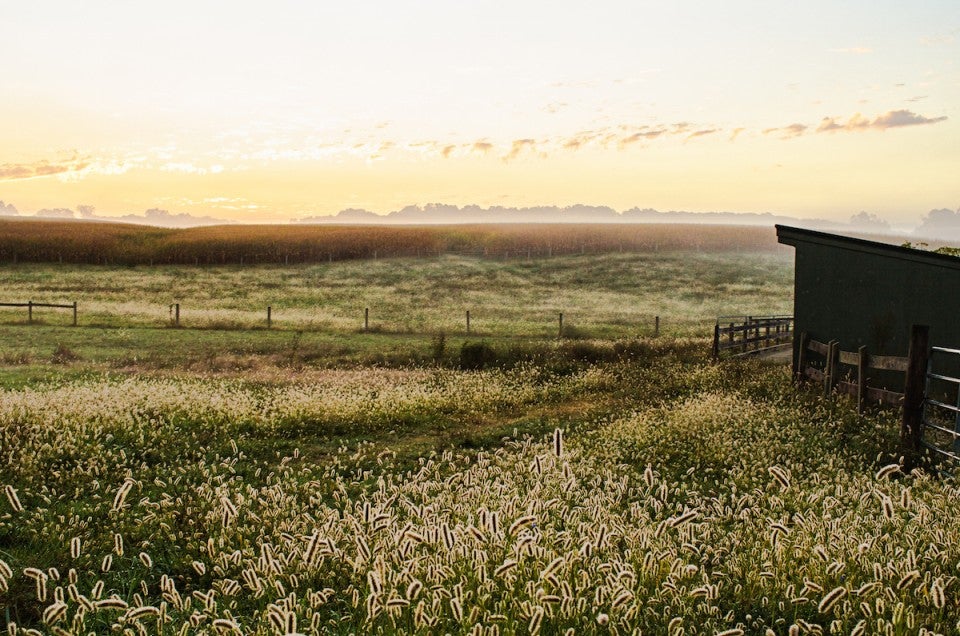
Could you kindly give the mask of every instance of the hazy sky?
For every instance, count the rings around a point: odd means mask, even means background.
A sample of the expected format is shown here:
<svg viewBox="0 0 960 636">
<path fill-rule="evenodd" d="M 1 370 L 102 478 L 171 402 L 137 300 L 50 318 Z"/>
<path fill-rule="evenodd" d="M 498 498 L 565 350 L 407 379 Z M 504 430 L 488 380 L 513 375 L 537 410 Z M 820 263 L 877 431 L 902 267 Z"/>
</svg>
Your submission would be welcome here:
<svg viewBox="0 0 960 636">
<path fill-rule="evenodd" d="M 88 204 L 109 215 L 159 208 L 250 221 L 280 221 L 358 206 L 379 212 L 427 202 L 512 206 L 583 203 L 624 208 L 762 211 L 840 219 L 865 209 L 895 223 L 917 218 L 931 208 L 960 207 L 960 1 L 778 2 L 472 2 L 449 0 L 430 2 L 143 2 L 135 1 L 6 2 L 0 13 L 0 198 L 24 211 Z"/>
</svg>

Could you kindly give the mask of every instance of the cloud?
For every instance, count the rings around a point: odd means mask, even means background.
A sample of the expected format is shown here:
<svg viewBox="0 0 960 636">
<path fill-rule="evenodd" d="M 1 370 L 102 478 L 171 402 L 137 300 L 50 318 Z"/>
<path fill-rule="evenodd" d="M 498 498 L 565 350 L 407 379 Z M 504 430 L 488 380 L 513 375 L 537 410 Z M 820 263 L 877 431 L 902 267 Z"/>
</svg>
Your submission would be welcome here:
<svg viewBox="0 0 960 636">
<path fill-rule="evenodd" d="M 934 118 L 930 118 L 916 114 L 908 110 L 897 110 L 891 111 L 880 116 L 872 123 L 872 127 L 885 129 L 890 128 L 938 123 L 947 119 L 946 115 Z"/>
<path fill-rule="evenodd" d="M 44 177 L 82 171 L 89 165 L 88 161 L 74 158 L 69 160 L 51 163 L 48 159 L 32 163 L 6 164 L 0 165 L 0 180 L 18 180 Z"/>
<path fill-rule="evenodd" d="M 798 137 L 805 133 L 808 128 L 807 125 L 799 123 L 794 123 L 787 126 L 764 129 L 762 132 L 765 135 L 773 134 L 775 133 L 779 134 L 781 139 L 788 139 Z"/>
<path fill-rule="evenodd" d="M 494 148 L 493 144 L 485 140 L 475 141 L 471 146 L 471 150 L 483 154 L 487 153 Z"/>
<path fill-rule="evenodd" d="M 506 162 L 515 159 L 524 149 L 528 148 L 532 150 L 536 150 L 536 140 L 529 138 L 525 138 L 512 141 L 510 152 L 501 159 Z"/>
<path fill-rule="evenodd" d="M 645 128 L 619 139 L 618 146 L 621 149 L 640 141 L 655 139 L 667 133 L 667 129 L 663 128 L 646 128 Z"/>
<path fill-rule="evenodd" d="M 880 130 L 919 125 L 935 124 L 947 120 L 946 116 L 932 118 L 916 114 L 908 110 L 894 110 L 877 116 L 873 120 L 863 117 L 860 113 L 856 113 L 843 123 L 832 117 L 825 117 L 817 128 L 816 132 L 846 132 L 873 129 Z"/>
<path fill-rule="evenodd" d="M 0 200 L 0 215 L 9 216 L 18 216 L 19 213 L 16 207 L 12 204 L 5 204 L 4 201 Z"/>
<path fill-rule="evenodd" d="M 689 134 L 686 138 L 687 140 L 695 138 L 701 137 L 719 132 L 719 129 L 713 128 L 715 129 L 705 129 L 697 130 Z"/>
<path fill-rule="evenodd" d="M 746 129 L 743 127 L 739 127 L 734 129 L 733 129 L 729 138 L 729 141 L 733 141 Z"/>
<path fill-rule="evenodd" d="M 445 158 L 449 158 L 453 152 L 456 148 L 456 145 L 445 145 L 441 151 L 441 155 Z"/>
<path fill-rule="evenodd" d="M 576 150 L 598 138 L 598 133 L 591 131 L 582 131 L 566 139 L 561 138 L 558 143 L 565 149 L 570 150 Z"/>
</svg>

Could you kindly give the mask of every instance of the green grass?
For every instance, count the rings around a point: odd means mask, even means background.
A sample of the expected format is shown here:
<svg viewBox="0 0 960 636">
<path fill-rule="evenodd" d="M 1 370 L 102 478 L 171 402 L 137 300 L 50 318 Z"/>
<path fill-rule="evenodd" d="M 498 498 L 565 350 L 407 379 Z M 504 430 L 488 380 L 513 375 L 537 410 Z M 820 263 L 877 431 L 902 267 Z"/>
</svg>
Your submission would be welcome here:
<svg viewBox="0 0 960 636">
<path fill-rule="evenodd" d="M 284 267 L 120 267 L 25 265 L 5 268 L 0 276 L 0 301 L 79 302 L 81 324 L 112 327 L 169 326 L 171 303 L 181 303 L 181 324 L 186 327 L 265 328 L 267 306 L 273 306 L 275 328 L 349 333 L 363 328 L 363 308 L 370 308 L 371 329 L 388 333 L 464 332 L 466 309 L 472 312 L 472 327 L 477 333 L 494 336 L 550 336 L 556 332 L 557 314 L 562 311 L 568 324 L 596 337 L 628 337 L 651 332 L 655 315 L 662 316 L 664 328 L 676 334 L 688 333 L 722 313 L 784 313 L 791 306 L 792 266 L 789 261 L 766 253 L 674 253 L 573 256 L 503 262 L 447 256 L 437 259 L 386 259 Z M 37 309 L 34 316 L 48 325 L 69 325 L 69 312 Z M 21 324 L 26 321 L 26 310 L 0 310 L 0 323 Z"/>
<path fill-rule="evenodd" d="M 0 585 L 0 626 L 34 627 L 41 633 L 305 633 L 597 634 L 642 632 L 659 634 L 956 633 L 960 519 L 952 508 L 959 494 L 953 481 L 919 470 L 906 474 L 898 467 L 897 416 L 889 411 L 858 415 L 849 400 L 794 389 L 786 366 L 753 361 L 709 362 L 709 328 L 716 313 L 790 313 L 790 265 L 769 255 L 631 254 L 492 263 L 475 259 L 398 260 L 284 268 L 111 268 L 23 266 L 4 271 L 2 294 L 60 300 L 64 293 L 83 294 L 80 328 L 43 313 L 43 325 L 21 325 L 12 315 L 0 328 Z M 209 309 L 202 317 L 184 310 L 184 329 L 168 328 L 149 311 L 166 296 Z M 417 317 L 362 333 L 353 316 L 364 303 Z M 258 328 L 244 305 L 272 303 L 279 308 L 277 329 Z M 469 305 L 483 334 L 468 337 L 445 320 Z M 539 319 L 563 307 L 571 328 L 562 342 Z M 655 338 L 645 320 L 661 315 L 665 333 Z M 307 313 L 322 296 L 323 314 Z"/>
<path fill-rule="evenodd" d="M 433 362 L 435 337 L 444 333 L 445 351 L 441 363 L 454 364 L 464 342 L 487 342 L 508 358 L 524 357 L 518 349 L 541 349 L 557 338 L 559 312 L 564 313 L 564 337 L 575 340 L 629 339 L 653 335 L 655 316 L 660 316 L 663 336 L 708 336 L 715 315 L 732 313 L 777 314 L 791 311 L 792 264 L 770 254 L 687 254 L 615 254 L 501 262 L 459 257 L 432 259 L 387 259 L 289 267 L 119 267 L 27 265 L 5 268 L 0 275 L 0 301 L 79 302 L 80 326 L 72 328 L 70 311 L 36 309 L 34 325 L 27 325 L 25 309 L 0 309 L 0 376 L 11 382 L 31 382 L 50 375 L 67 377 L 86 372 L 172 371 L 230 373 L 254 371 L 263 367 L 295 368 L 374 364 L 396 366 Z M 181 302 L 181 329 L 171 328 L 170 303 Z M 273 329 L 266 329 L 266 306 L 273 306 Z M 362 331 L 365 307 L 370 307 L 370 329 Z M 465 311 L 471 311 L 471 335 L 466 334 Z"/>
</svg>

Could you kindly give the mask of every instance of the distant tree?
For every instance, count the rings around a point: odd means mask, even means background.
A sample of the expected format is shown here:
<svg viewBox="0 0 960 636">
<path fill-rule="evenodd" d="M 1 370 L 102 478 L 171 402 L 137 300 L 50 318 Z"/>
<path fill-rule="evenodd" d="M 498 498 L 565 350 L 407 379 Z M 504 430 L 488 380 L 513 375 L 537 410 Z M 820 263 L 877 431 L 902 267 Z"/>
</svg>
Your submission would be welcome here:
<svg viewBox="0 0 960 636">
<path fill-rule="evenodd" d="M 851 216 L 849 224 L 861 229 L 867 229 L 873 231 L 886 232 L 890 230 L 890 224 L 884 219 L 875 214 L 869 213 L 861 210 L 858 214 Z"/>
<path fill-rule="evenodd" d="M 960 238 L 960 210 L 955 211 L 944 208 L 929 211 L 926 216 L 922 219 L 920 224 L 914 233 L 923 236 L 940 238 L 941 237 Z"/>
</svg>

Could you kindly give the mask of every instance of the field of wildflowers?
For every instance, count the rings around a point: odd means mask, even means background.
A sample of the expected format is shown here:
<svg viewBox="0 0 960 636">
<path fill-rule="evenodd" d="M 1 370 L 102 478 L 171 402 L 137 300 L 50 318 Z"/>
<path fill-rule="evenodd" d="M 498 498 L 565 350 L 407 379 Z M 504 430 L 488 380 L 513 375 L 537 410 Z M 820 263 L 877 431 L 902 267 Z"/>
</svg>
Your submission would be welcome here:
<svg viewBox="0 0 960 636">
<path fill-rule="evenodd" d="M 954 482 L 920 472 L 905 474 L 896 463 L 895 416 L 882 413 L 860 417 L 846 404 L 794 392 L 783 368 L 752 363 L 710 364 L 670 353 L 668 342 L 654 359 L 585 364 L 557 373 L 527 367 L 479 371 L 433 370 L 341 372 L 309 384 L 225 382 L 184 378 L 94 377 L 0 392 L 0 486 L 0 598 L 8 633 L 259 634 L 325 633 L 616 634 L 949 634 L 958 631 L 959 492 Z M 416 436 L 419 424 L 430 419 L 452 427 L 483 414 L 504 421 L 534 404 L 595 400 L 600 395 L 615 396 L 604 414 L 539 423 L 542 432 L 530 435 L 521 430 L 477 447 L 450 447 L 419 455 L 398 453 L 388 440 L 392 430 Z M 310 449 L 314 439 L 343 440 L 339 449 L 318 455 Z"/>
</svg>

